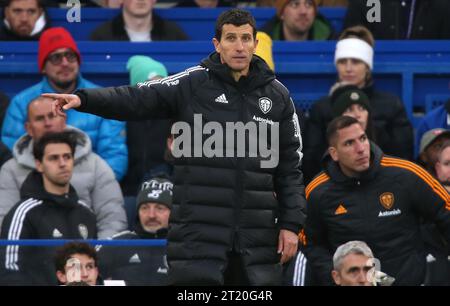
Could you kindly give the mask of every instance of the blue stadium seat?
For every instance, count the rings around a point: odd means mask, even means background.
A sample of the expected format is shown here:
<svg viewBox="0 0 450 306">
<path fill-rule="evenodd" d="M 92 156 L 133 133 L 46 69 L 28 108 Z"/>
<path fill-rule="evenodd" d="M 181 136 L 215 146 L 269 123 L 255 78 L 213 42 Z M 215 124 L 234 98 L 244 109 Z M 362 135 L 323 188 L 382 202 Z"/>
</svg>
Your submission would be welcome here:
<svg viewBox="0 0 450 306">
<path fill-rule="evenodd" d="M 427 94 L 425 100 L 425 107 L 426 113 L 444 104 L 450 99 L 450 94 Z"/>
<path fill-rule="evenodd" d="M 303 93 L 305 94 L 297 93 L 292 93 L 291 96 L 297 109 L 301 109 L 305 116 L 308 117 L 312 106 L 316 101 L 325 96 L 326 96 L 326 93 Z"/>
<path fill-rule="evenodd" d="M 405 104 L 408 115 L 413 120 L 416 113 L 424 113 L 427 107 L 426 102 L 428 94 L 449 96 L 450 72 L 450 44 L 446 41 L 380 41 L 376 43 L 373 75 L 378 89 L 399 95 Z M 174 74 L 196 64 L 214 50 L 211 41 L 189 41 L 187 42 L 158 42 L 146 43 L 112 42 L 79 42 L 78 46 L 82 55 L 81 71 L 85 77 L 103 86 L 115 86 L 128 84 L 129 80 L 126 65 L 128 58 L 137 54 L 148 55 L 165 64 L 170 74 Z M 273 48 L 277 77 L 291 92 L 298 107 L 307 110 L 313 101 L 329 91 L 336 79 L 336 69 L 333 63 L 335 42 L 275 42 Z M 0 89 L 10 96 L 35 83 L 40 79 L 37 68 L 37 56 L 38 44 L 34 42 L 0 42 Z"/>
</svg>

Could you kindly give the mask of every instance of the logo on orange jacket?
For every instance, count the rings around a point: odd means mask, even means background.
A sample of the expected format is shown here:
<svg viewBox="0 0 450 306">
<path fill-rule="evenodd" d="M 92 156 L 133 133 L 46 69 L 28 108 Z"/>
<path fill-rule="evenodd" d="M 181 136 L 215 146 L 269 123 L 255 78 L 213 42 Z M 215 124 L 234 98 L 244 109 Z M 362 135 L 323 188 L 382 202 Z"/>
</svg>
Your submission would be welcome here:
<svg viewBox="0 0 450 306">
<path fill-rule="evenodd" d="M 380 200 L 380 204 L 385 208 L 389 210 L 393 207 L 395 201 L 394 194 L 390 192 L 385 192 L 381 194 L 379 198 Z"/>
</svg>

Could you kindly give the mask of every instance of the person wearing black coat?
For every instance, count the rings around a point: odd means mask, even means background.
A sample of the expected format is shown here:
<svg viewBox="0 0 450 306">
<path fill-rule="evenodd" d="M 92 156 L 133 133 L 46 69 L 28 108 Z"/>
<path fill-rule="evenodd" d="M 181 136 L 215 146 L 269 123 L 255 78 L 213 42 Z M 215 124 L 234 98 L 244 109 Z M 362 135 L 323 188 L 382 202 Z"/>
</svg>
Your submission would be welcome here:
<svg viewBox="0 0 450 306">
<path fill-rule="evenodd" d="M 368 28 L 372 33 L 376 39 L 392 40 L 407 39 L 450 39 L 450 20 L 448 16 L 450 12 L 450 1 L 446 0 L 384 0 L 380 1 L 379 22 L 370 22 L 367 17 L 373 15 L 374 6 L 368 6 L 366 0 L 350 0 L 350 1 L 344 21 L 344 29 L 357 25 L 362 25 Z"/>
<path fill-rule="evenodd" d="M 382 271 L 395 278 L 394 285 L 422 285 L 425 280 L 426 255 L 421 234 L 421 220 L 423 219 L 436 224 L 446 241 L 450 243 L 450 196 L 439 182 L 418 165 L 402 159 L 385 155 L 377 146 L 369 141 L 360 123 L 354 117 L 342 116 L 334 119 L 330 124 L 327 131 L 329 145 L 328 154 L 323 158 L 324 171 L 307 186 L 306 191 L 308 213 L 305 228 L 305 252 L 308 260 L 322 285 L 331 285 L 332 255 L 340 244 L 354 240 L 366 241 L 376 257 L 380 262 Z"/>
<path fill-rule="evenodd" d="M 124 280 L 127 286 L 160 286 L 167 285 L 168 278 L 167 277 L 168 269 L 166 256 L 167 250 L 165 245 L 161 246 L 102 246 L 97 249 L 99 258 L 99 268 L 103 279 Z M 126 231 L 113 236 L 114 240 L 152 239 L 151 240 L 167 238 L 169 216 L 172 205 L 172 194 L 173 184 L 165 178 L 161 177 L 156 177 L 142 184 L 142 188 L 138 195 L 136 203 L 137 214 L 134 225 L 134 231 Z"/>
<path fill-rule="evenodd" d="M 138 7 L 130 1 L 124 4 L 121 13 L 112 19 L 98 26 L 90 35 L 90 39 L 96 41 L 160 41 L 185 40 L 189 38 L 178 25 L 173 22 L 169 21 L 163 19 L 153 12 L 153 1 L 148 1 L 146 5 L 148 5 L 147 10 L 147 16 L 142 18 L 142 9 Z"/>
<path fill-rule="evenodd" d="M 73 169 L 73 156 L 75 148 L 74 138 L 67 132 L 44 135 L 34 146 L 34 152 L 37 168 L 28 175 L 21 188 L 21 201 L 14 206 L 5 217 L 0 234 L 1 239 L 15 240 L 24 239 L 93 239 L 97 237 L 96 218 L 93 212 L 86 206 L 79 201 L 75 189 L 69 184 Z M 2 248 L 1 257 L 3 271 L 0 272 L 0 278 L 4 284 L 25 285 L 56 285 L 57 283 L 53 262 L 54 247 L 46 246 L 21 246 L 12 244 Z"/>
<path fill-rule="evenodd" d="M 54 99 L 54 109 L 58 113 L 71 108 L 104 116 L 124 120 L 159 118 L 176 118 L 174 132 L 178 135 L 174 142 L 174 197 L 168 239 L 169 284 L 210 285 L 234 284 L 271 285 L 281 284 L 282 268 L 280 264 L 288 261 L 295 255 L 298 243 L 298 233 L 303 225 L 305 204 L 301 170 L 301 138 L 299 125 L 292 100 L 287 89 L 280 83 L 265 62 L 255 54 L 256 21 L 247 11 L 232 9 L 221 14 L 217 20 L 215 37 L 213 41 L 216 50 L 198 66 L 190 68 L 181 73 L 158 80 L 144 83 L 139 88 L 127 86 L 94 90 L 82 90 L 73 95 L 46 94 Z M 258 137 L 250 131 L 245 132 L 239 139 L 240 144 L 229 140 L 221 142 L 235 133 L 234 124 L 252 126 L 261 133 Z M 196 135 L 194 126 L 200 127 L 205 123 L 210 123 L 209 127 L 216 126 L 211 133 L 223 139 L 213 143 L 206 135 Z M 279 158 L 273 156 L 264 158 L 262 154 L 253 151 L 248 145 L 265 143 Z M 210 156 L 209 145 L 214 144 L 214 153 Z M 220 125 L 229 133 L 226 138 Z"/>
<path fill-rule="evenodd" d="M 338 87 L 344 84 L 357 86 L 369 97 L 374 140 L 386 154 L 412 160 L 413 156 L 413 128 L 407 116 L 405 108 L 400 98 L 392 94 L 379 91 L 375 88 L 371 73 L 373 65 L 373 38 L 368 30 L 363 27 L 357 26 L 346 30 L 338 41 L 335 54 L 335 62 L 338 73 Z M 327 125 L 333 118 L 331 98 L 328 96 L 316 101 L 313 105 L 306 125 L 303 167 L 306 182 L 310 182 L 315 175 L 321 171 L 320 161 L 327 148 L 325 133 Z"/>
</svg>

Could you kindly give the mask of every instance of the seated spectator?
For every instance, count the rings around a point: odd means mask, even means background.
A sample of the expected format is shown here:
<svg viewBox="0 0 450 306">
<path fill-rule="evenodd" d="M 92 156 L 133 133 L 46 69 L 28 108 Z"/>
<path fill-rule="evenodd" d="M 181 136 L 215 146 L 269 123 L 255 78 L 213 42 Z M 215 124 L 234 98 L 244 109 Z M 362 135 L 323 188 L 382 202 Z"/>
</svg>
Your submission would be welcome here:
<svg viewBox="0 0 450 306">
<path fill-rule="evenodd" d="M 447 16 L 450 11 L 450 1 L 446 0 L 386 0 L 380 1 L 380 10 L 378 14 L 379 20 L 375 22 L 368 19 L 368 16 L 374 16 L 374 6 L 367 5 L 367 0 L 354 0 L 349 2 L 347 13 L 344 20 L 344 29 L 350 27 L 357 25 L 361 25 L 367 27 L 373 34 L 376 39 L 389 39 L 393 40 L 406 39 L 450 39 L 450 20 Z"/>
<path fill-rule="evenodd" d="M 236 1 L 230 0 L 182 0 L 175 6 L 178 7 L 191 7 L 204 8 L 208 8 L 225 7 L 234 6 Z"/>
<path fill-rule="evenodd" d="M 439 152 L 437 161 L 435 164 L 435 169 L 436 177 L 439 181 L 446 189 L 450 194 L 450 141 L 447 139 L 442 145 Z"/>
<path fill-rule="evenodd" d="M 166 247 L 150 247 L 146 246 L 132 247 L 122 246 L 112 247 L 104 246 L 99 248 L 98 253 L 100 265 L 100 271 L 104 279 L 118 279 L 125 280 L 127 285 L 167 285 L 167 271 L 168 267 L 165 259 L 166 251 Z M 169 219 L 172 206 L 172 184 L 168 179 L 156 177 L 144 183 L 140 192 L 137 198 L 136 205 L 137 215 L 135 219 L 135 228 L 133 232 L 126 232 L 116 235 L 113 239 L 165 239 L 167 235 Z"/>
<path fill-rule="evenodd" d="M 373 286 L 378 283 L 382 285 L 390 285 L 395 280 L 384 273 L 376 270 L 374 255 L 368 245 L 362 241 L 350 241 L 336 248 L 333 258 L 333 264 L 332 277 L 337 286 Z"/>
<path fill-rule="evenodd" d="M 73 171 L 75 149 L 76 145 L 74 137 L 68 132 L 47 134 L 34 144 L 33 153 L 37 169 L 30 173 L 21 188 L 21 201 L 14 206 L 7 214 L 2 225 L 1 239 L 15 240 L 22 239 L 92 239 L 97 237 L 97 232 L 94 213 L 84 205 L 80 203 L 76 190 L 69 184 Z M 27 247 L 15 245 L 8 245 L 2 257 L 8 276 L 3 279 L 19 285 L 56 285 L 56 278 L 53 266 L 50 262 L 54 251 L 52 247 Z"/>
<path fill-rule="evenodd" d="M 432 110 L 426 114 L 421 120 L 417 128 L 416 134 L 415 151 L 415 156 L 417 157 L 419 153 L 420 143 L 423 136 L 426 132 L 430 130 L 435 128 L 450 129 L 450 98 L 446 103 Z"/>
<path fill-rule="evenodd" d="M 0 29 L 0 41 L 20 41 L 39 40 L 40 37 L 43 31 L 49 27 L 49 19 L 44 7 L 44 0 L 5 0 L 4 2 L 3 14 L 3 18 Z"/>
<path fill-rule="evenodd" d="M 174 23 L 163 19 L 153 12 L 153 8 L 157 0 L 140 1 L 142 0 L 123 0 L 122 12 L 113 19 L 102 24 L 95 29 L 90 36 L 90 40 L 101 41 L 120 41 L 143 42 L 167 40 L 185 40 L 189 38 L 180 27 Z"/>
<path fill-rule="evenodd" d="M 447 191 L 450 189 L 447 176 L 448 172 L 448 162 L 445 153 L 450 151 L 443 148 L 445 144 L 450 145 L 450 130 L 435 128 L 423 134 L 420 145 L 420 151 L 418 163 L 422 166 L 442 184 Z M 427 256 L 427 278 L 424 285 L 450 285 L 450 266 L 447 257 L 448 251 L 448 247 L 435 225 L 428 222 L 423 222 L 421 232 L 424 243 Z"/>
<path fill-rule="evenodd" d="M 98 86 L 81 77 L 80 73 L 81 55 L 70 33 L 62 27 L 47 29 L 39 40 L 38 65 L 43 77 L 42 81 L 22 91 L 15 96 L 8 107 L 2 130 L 2 141 L 12 150 L 15 143 L 25 132 L 24 124 L 26 120 L 28 103 L 42 94 L 47 92 L 60 93 L 71 93 L 80 88 L 93 88 Z M 125 124 L 119 121 L 106 119 L 90 114 L 75 112 L 69 112 L 67 122 L 71 125 L 80 129 L 89 135 L 93 150 L 105 160 L 113 170 L 118 181 L 125 175 L 127 164 L 127 150 L 125 140 Z"/>
<path fill-rule="evenodd" d="M 443 143 L 450 140 L 450 130 L 437 128 L 427 131 L 422 137 L 420 143 L 420 148 L 418 160 L 418 163 L 423 167 L 431 174 L 435 177 L 435 165 L 438 160 L 439 153 Z"/>
<path fill-rule="evenodd" d="M 68 286 L 83 285 L 94 286 L 98 284 L 99 278 L 99 274 L 97 262 L 97 253 L 95 248 L 86 243 L 85 242 L 75 242 L 70 242 L 57 249 L 54 259 L 56 274 L 59 284 Z"/>
<path fill-rule="evenodd" d="M 374 40 L 370 32 L 365 27 L 357 26 L 344 31 L 337 42 L 334 61 L 338 75 L 338 82 L 356 86 L 364 92 L 369 98 L 374 131 L 376 131 L 376 141 L 385 153 L 407 159 L 412 159 L 413 153 L 413 131 L 412 126 L 407 116 L 403 102 L 395 95 L 376 90 L 372 76 L 373 62 L 373 52 Z M 333 118 L 331 98 L 327 96 L 315 102 L 311 109 L 305 132 L 303 167 L 306 182 L 308 182 L 320 171 L 321 159 L 327 148 L 325 132 L 328 124 Z"/>
<path fill-rule="evenodd" d="M 314 0 L 276 0 L 275 4 L 277 15 L 261 28 L 260 30 L 266 33 L 274 40 L 294 41 L 317 40 L 324 40 L 331 39 L 333 35 L 333 31 L 329 22 L 321 14 L 317 12 L 317 6 Z"/>
<path fill-rule="evenodd" d="M 376 131 L 373 130 L 373 124 L 371 116 L 371 108 L 369 99 L 365 93 L 355 85 L 344 85 L 342 86 L 338 86 L 331 94 L 330 101 L 331 99 L 333 118 L 341 116 L 349 116 L 358 120 L 365 131 L 370 140 L 376 143 L 383 148 L 383 146 L 377 143 Z"/>
<path fill-rule="evenodd" d="M 83 203 L 92 209 L 95 213 L 99 238 L 107 238 L 127 228 L 126 216 L 123 206 L 123 199 L 119 185 L 111 169 L 104 160 L 92 151 L 90 139 L 85 133 L 78 129 L 66 125 L 66 118 L 62 116 L 54 116 L 51 107 L 51 98 L 38 97 L 28 105 L 28 114 L 25 126 L 27 133 L 16 142 L 13 152 L 14 158 L 8 161 L 0 170 L 0 215 L 0 224 L 11 207 L 20 200 L 20 189 L 28 174 L 36 168 L 32 152 L 33 144 L 48 132 L 56 132 L 71 131 L 76 141 L 76 152 L 74 156 L 74 168 L 71 183 L 75 188 L 80 199 Z"/>
<path fill-rule="evenodd" d="M 170 134 L 171 120 L 165 119 L 153 119 L 155 120 L 135 121 L 127 121 L 127 127 L 128 165 L 128 171 L 121 183 L 122 189 L 126 197 L 134 197 L 131 200 L 134 204 L 136 196 L 143 181 L 153 177 L 152 173 L 154 169 L 160 169 L 156 171 L 160 173 L 162 165 L 166 164 L 164 157 L 167 145 L 167 136 Z M 160 79 L 168 75 L 166 68 L 163 64 L 149 57 L 137 55 L 130 58 L 127 63 L 130 79 L 130 84 L 135 85 L 140 82 L 156 80 Z"/>
</svg>

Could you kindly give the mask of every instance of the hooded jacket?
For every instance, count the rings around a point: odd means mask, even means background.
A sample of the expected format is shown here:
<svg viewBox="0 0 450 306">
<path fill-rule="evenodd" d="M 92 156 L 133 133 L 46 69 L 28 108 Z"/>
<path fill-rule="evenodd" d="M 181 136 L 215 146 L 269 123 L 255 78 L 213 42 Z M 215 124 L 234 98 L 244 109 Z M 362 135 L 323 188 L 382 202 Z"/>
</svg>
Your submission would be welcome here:
<svg viewBox="0 0 450 306">
<path fill-rule="evenodd" d="M 387 154 L 410 160 L 412 159 L 414 142 L 413 135 L 413 128 L 406 114 L 405 108 L 402 102 L 397 96 L 387 93 L 375 90 L 372 84 L 362 89 L 367 95 L 369 99 L 371 110 L 370 117 L 372 121 L 373 132 L 376 144 Z M 331 99 L 327 96 L 315 102 L 312 107 L 306 128 L 303 168 L 306 182 L 310 182 L 314 176 L 321 171 L 321 159 L 327 150 L 326 130 L 329 123 L 333 119 Z"/>
<path fill-rule="evenodd" d="M 245 271 L 252 285 L 281 284 L 281 273 L 280 256 L 276 253 L 280 228 L 297 233 L 304 221 L 304 189 L 299 165 L 301 158 L 301 136 L 293 104 L 288 91 L 275 77 L 263 60 L 254 55 L 251 62 L 249 74 L 237 82 L 232 78 L 230 68 L 220 62 L 219 54 L 214 52 L 198 66 L 167 78 L 144 83 L 139 88 L 127 86 L 94 90 L 81 90 L 77 92 L 82 102 L 80 110 L 111 118 L 130 120 L 157 118 L 173 118 L 187 129 L 180 132 L 180 137 L 189 137 L 193 129 L 195 114 L 205 122 L 214 121 L 224 127 L 226 122 L 257 123 L 261 121 L 268 122 L 266 129 L 279 122 L 279 164 L 273 168 L 261 168 L 262 156 L 248 157 L 249 137 L 244 138 L 246 158 L 237 157 L 235 144 L 232 152 L 234 157 L 205 157 L 202 152 L 200 157 L 176 157 L 174 169 L 174 195 L 168 239 L 169 284 L 223 284 L 223 273 L 227 264 L 227 252 L 234 250 L 242 255 Z"/>
<path fill-rule="evenodd" d="M 100 273 L 104 279 L 124 280 L 128 286 L 162 286 L 167 285 L 168 277 L 167 278 L 168 268 L 166 254 L 167 250 L 166 246 L 101 246 L 97 248 L 99 263 L 99 269 Z M 155 233 L 149 233 L 144 230 L 141 225 L 137 217 L 134 227 L 134 231 L 126 231 L 113 236 L 114 240 L 154 239 L 166 239 L 167 235 L 167 228 L 161 229 Z"/>
<path fill-rule="evenodd" d="M 91 210 L 79 202 L 75 189 L 71 185 L 68 195 L 56 195 L 48 193 L 44 188 L 42 174 L 33 170 L 28 176 L 21 189 L 21 201 L 14 206 L 6 216 L 3 223 L 0 238 L 9 240 L 28 239 L 93 239 L 97 237 L 97 231 L 95 221 L 95 216 Z M 2 279 L 16 284 L 27 285 L 51 285 L 56 284 L 55 270 L 53 261 L 54 247 L 38 247 L 28 246 L 8 245 L 2 249 L 2 264 L 9 276 Z"/>
<path fill-rule="evenodd" d="M 75 128 L 69 126 L 65 129 L 77 132 L 77 144 L 75 152 L 75 163 L 71 183 L 77 191 L 78 196 L 83 203 L 94 211 L 96 216 L 98 232 L 98 237 L 103 238 L 107 238 L 126 229 L 127 227 L 127 221 L 120 187 L 110 167 L 96 154 L 92 152 L 90 138 L 83 132 Z M 16 142 L 13 152 L 14 157 L 4 164 L 0 171 L 0 197 L 2 200 L 0 203 L 0 224 L 7 213 L 20 199 L 19 190 L 28 174 L 36 167 L 32 151 L 33 145 L 33 141 L 29 135 L 24 135 Z"/>
<path fill-rule="evenodd" d="M 420 233 L 421 218 L 435 223 L 450 243 L 450 197 L 443 187 L 423 169 L 412 162 L 384 155 L 376 145 L 371 144 L 371 167 L 358 178 L 347 177 L 341 171 L 338 164 L 328 155 L 324 158 L 324 171 L 313 180 L 306 188 L 308 215 L 305 227 L 306 239 L 306 255 L 321 283 L 331 285 L 332 257 L 337 247 L 351 240 L 365 241 L 381 264 L 381 270 L 396 279 L 394 285 L 421 285 L 425 280 L 425 256 L 423 243 Z"/>
<path fill-rule="evenodd" d="M 111 120 L 106 120 L 97 116 L 86 114 L 82 114 L 75 111 L 69 111 L 67 114 L 67 124 L 78 128 L 86 133 L 91 139 L 93 151 L 103 158 L 113 170 L 116 176 L 118 181 L 125 175 L 127 166 L 127 152 L 125 132 L 125 123 Z M 45 93 L 55 93 L 48 80 L 45 76 L 42 81 L 24 90 L 16 95 L 12 100 L 8 107 L 4 120 L 2 131 L 2 140 L 11 151 L 15 143 L 26 131 L 23 124 L 26 122 L 28 104 L 34 99 Z M 93 88 L 99 87 L 78 75 L 77 88 Z"/>
</svg>

